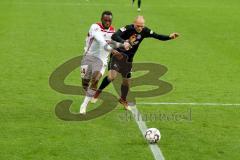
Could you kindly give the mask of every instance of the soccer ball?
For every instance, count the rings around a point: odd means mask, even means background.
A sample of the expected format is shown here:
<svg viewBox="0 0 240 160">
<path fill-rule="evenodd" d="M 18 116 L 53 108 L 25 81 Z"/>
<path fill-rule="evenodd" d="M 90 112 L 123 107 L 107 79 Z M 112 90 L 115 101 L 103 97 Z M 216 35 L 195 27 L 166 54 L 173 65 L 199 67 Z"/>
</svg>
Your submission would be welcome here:
<svg viewBox="0 0 240 160">
<path fill-rule="evenodd" d="M 145 135 L 145 139 L 150 143 L 156 143 L 160 140 L 161 136 L 160 131 L 158 129 L 154 128 L 150 128 L 146 130 Z"/>
</svg>

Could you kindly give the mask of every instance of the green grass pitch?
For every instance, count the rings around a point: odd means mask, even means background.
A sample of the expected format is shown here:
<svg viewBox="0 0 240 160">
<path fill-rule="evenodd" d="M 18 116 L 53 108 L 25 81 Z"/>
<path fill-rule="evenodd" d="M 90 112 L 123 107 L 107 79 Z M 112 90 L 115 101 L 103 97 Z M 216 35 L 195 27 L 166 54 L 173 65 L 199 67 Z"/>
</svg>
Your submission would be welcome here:
<svg viewBox="0 0 240 160">
<path fill-rule="evenodd" d="M 54 91 L 49 85 L 49 77 L 56 68 L 71 58 L 82 55 L 86 35 L 90 25 L 99 20 L 100 15 L 103 10 L 112 10 L 114 17 L 114 26 L 118 28 L 132 22 L 137 13 L 137 4 L 132 8 L 130 0 L 40 0 L 0 0 L 0 7 L 0 89 L 1 93 L 0 100 L 0 160 L 7 160 L 114 160 L 137 159 L 152 160 L 153 156 L 149 147 L 143 138 L 135 121 L 128 121 L 120 119 L 120 115 L 125 113 L 122 106 L 118 105 L 114 110 L 105 115 L 89 121 L 81 122 L 64 121 L 57 118 L 54 111 L 56 103 L 66 98 L 74 100 L 71 111 L 77 111 L 84 96 L 65 95 Z M 195 102 L 199 105 L 137 105 L 141 113 L 187 113 L 191 110 L 191 121 L 187 120 L 176 121 L 172 120 L 164 120 L 146 121 L 147 126 L 159 128 L 163 139 L 158 143 L 166 160 L 237 160 L 240 156 L 240 106 L 235 105 L 225 106 L 200 105 L 202 103 L 221 103 L 240 104 L 240 87 L 239 83 L 240 75 L 240 47 L 239 43 L 240 35 L 239 7 L 240 3 L 238 0 L 186 0 L 182 1 L 176 0 L 142 0 L 142 13 L 146 19 L 146 25 L 158 33 L 167 34 L 175 31 L 181 33 L 179 39 L 167 42 L 162 42 L 152 39 L 145 39 L 135 57 L 135 62 L 152 62 L 161 64 L 167 67 L 169 71 L 160 79 L 173 84 L 173 91 L 161 96 L 148 98 L 137 98 L 138 103 L 166 102 L 187 103 Z M 79 73 L 76 69 L 65 81 L 69 84 L 80 85 Z M 111 85 L 105 90 L 116 95 Z M 88 108 L 94 108 L 93 104 Z"/>
</svg>

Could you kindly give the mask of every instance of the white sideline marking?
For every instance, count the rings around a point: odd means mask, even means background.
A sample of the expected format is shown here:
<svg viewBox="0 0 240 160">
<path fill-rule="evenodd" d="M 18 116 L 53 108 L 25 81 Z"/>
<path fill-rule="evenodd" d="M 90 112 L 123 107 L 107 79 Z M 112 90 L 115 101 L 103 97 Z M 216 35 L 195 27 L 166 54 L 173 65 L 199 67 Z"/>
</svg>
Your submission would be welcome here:
<svg viewBox="0 0 240 160">
<path fill-rule="evenodd" d="M 86 1 L 85 4 L 83 1 L 82 3 L 80 2 L 75 3 L 67 2 L 60 3 L 48 2 L 28 2 L 14 3 L 12 4 L 21 5 L 40 5 L 55 6 L 117 6 L 117 4 L 113 4 L 97 3 L 90 3 Z M 124 5 L 123 3 L 123 6 L 130 6 L 128 5 Z"/>
<path fill-rule="evenodd" d="M 200 106 L 205 106 L 203 105 L 208 106 L 240 106 L 240 103 L 205 103 L 207 102 L 202 103 L 194 102 L 190 103 L 180 102 L 138 102 L 137 105 L 185 105 Z"/>
<path fill-rule="evenodd" d="M 136 106 L 131 106 L 131 111 L 134 116 L 133 116 L 135 119 L 136 123 L 137 123 L 140 130 L 144 137 L 145 134 L 146 129 L 147 131 L 147 127 L 145 123 L 142 119 L 142 117 Z M 159 147 L 157 144 L 149 144 L 149 146 L 152 152 L 155 159 L 156 160 L 165 160 L 160 148 Z M 137 115 L 139 116 L 136 116 Z"/>
</svg>

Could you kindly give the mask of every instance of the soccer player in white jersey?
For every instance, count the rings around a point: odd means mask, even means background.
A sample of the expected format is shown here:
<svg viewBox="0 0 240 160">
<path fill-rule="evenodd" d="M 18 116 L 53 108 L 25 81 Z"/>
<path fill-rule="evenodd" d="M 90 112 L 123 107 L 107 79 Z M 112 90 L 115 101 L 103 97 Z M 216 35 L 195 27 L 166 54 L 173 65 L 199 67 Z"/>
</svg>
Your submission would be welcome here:
<svg viewBox="0 0 240 160">
<path fill-rule="evenodd" d="M 85 50 L 83 60 L 82 58 L 81 67 L 81 71 L 82 85 L 86 93 L 86 95 L 83 102 L 80 107 L 80 114 L 86 114 L 86 109 L 89 102 L 94 95 L 96 90 L 97 90 L 97 85 L 99 80 L 104 73 L 105 69 L 107 65 L 108 57 L 110 53 L 117 58 L 121 59 L 122 55 L 117 51 L 113 48 L 122 47 L 124 47 L 124 44 L 116 43 L 111 40 L 111 36 L 115 31 L 114 27 L 111 26 L 113 14 L 109 11 L 104 11 L 102 14 L 100 23 L 92 24 L 88 33 L 88 35 L 86 39 L 86 45 L 84 49 Z"/>
</svg>

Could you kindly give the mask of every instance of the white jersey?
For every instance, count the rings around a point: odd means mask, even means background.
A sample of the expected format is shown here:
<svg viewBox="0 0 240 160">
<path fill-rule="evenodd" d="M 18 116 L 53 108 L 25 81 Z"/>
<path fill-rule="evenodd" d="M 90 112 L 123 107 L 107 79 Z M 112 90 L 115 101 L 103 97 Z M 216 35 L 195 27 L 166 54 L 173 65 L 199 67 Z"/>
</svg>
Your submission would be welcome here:
<svg viewBox="0 0 240 160">
<path fill-rule="evenodd" d="M 109 28 L 110 29 L 104 29 L 104 28 L 101 23 L 95 23 L 97 24 L 92 24 L 88 33 L 88 35 L 86 39 L 86 46 L 84 47 L 85 53 L 85 55 L 91 55 L 96 57 L 102 60 L 103 64 L 106 65 L 108 60 L 108 56 L 111 53 L 104 48 L 108 45 L 107 41 L 111 41 L 111 37 L 115 30 L 111 25 Z"/>
</svg>

